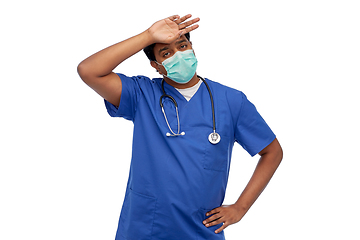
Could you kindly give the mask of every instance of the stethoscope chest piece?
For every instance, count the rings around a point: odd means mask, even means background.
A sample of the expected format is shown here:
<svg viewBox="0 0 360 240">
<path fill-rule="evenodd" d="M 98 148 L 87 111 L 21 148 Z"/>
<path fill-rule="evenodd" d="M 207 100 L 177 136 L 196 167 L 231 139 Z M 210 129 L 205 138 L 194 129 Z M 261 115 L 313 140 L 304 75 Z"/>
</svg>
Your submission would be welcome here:
<svg viewBox="0 0 360 240">
<path fill-rule="evenodd" d="M 219 134 L 215 132 L 213 132 L 209 134 L 208 139 L 210 143 L 215 144 L 219 143 L 221 138 Z"/>
</svg>

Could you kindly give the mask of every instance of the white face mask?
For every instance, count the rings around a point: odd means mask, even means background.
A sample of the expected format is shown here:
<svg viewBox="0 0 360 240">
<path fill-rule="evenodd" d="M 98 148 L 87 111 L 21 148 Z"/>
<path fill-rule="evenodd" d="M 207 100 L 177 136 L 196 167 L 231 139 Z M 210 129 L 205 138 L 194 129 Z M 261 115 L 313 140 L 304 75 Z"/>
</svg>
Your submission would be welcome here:
<svg viewBox="0 0 360 240">
<path fill-rule="evenodd" d="M 167 72 L 167 73 L 166 77 L 170 78 L 172 80 L 177 83 L 182 84 L 188 83 L 192 78 L 195 75 L 197 67 L 197 60 L 192 49 L 189 50 L 176 52 L 173 56 L 163 61 L 161 65 L 164 66 L 164 67 Z"/>
</svg>

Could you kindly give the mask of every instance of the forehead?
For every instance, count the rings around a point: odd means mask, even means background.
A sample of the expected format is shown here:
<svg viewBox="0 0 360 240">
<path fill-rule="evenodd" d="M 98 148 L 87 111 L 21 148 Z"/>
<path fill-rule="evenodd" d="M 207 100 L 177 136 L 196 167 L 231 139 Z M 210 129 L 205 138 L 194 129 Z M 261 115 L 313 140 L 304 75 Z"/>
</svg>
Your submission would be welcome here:
<svg viewBox="0 0 360 240">
<path fill-rule="evenodd" d="M 156 55 L 160 53 L 158 52 L 162 49 L 167 48 L 173 48 L 177 46 L 177 45 L 185 42 L 189 43 L 188 39 L 183 35 L 178 39 L 177 39 L 169 44 L 157 43 L 155 44 L 154 49 L 154 54 Z"/>
</svg>

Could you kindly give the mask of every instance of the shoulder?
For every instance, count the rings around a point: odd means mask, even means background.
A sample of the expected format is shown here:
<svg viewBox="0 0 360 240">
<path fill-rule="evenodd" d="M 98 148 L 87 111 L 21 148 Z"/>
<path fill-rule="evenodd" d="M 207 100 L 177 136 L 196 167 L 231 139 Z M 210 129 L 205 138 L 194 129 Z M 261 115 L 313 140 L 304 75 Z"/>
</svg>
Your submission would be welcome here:
<svg viewBox="0 0 360 240">
<path fill-rule="evenodd" d="M 136 88 L 143 89 L 152 88 L 155 86 L 160 86 L 161 82 L 161 78 L 151 78 L 146 76 L 140 75 L 132 76 L 128 76 L 126 75 L 121 73 L 117 73 L 117 74 L 120 78 L 124 87 L 125 84 L 125 87 Z"/>
<path fill-rule="evenodd" d="M 217 106 L 219 107 L 232 116 L 233 120 L 233 122 L 236 122 L 240 115 L 241 114 L 244 103 L 246 104 L 247 100 L 246 96 L 243 92 L 239 90 L 222 84 L 208 79 L 206 79 L 213 94 L 214 101 L 217 102 Z"/>
<path fill-rule="evenodd" d="M 242 100 L 246 98 L 246 96 L 243 92 L 239 90 L 225 85 L 220 83 L 206 78 L 206 80 L 209 85 L 211 89 L 215 94 L 219 95 L 220 98 L 225 98 L 227 101 L 233 103 L 231 104 L 242 102 Z"/>
<path fill-rule="evenodd" d="M 128 81 L 135 81 L 141 83 L 146 83 L 150 82 L 152 83 L 157 82 L 161 80 L 161 78 L 152 78 L 145 76 L 142 75 L 128 76 L 124 74 L 120 73 L 115 73 L 121 78 L 122 82 L 123 80 Z"/>
</svg>

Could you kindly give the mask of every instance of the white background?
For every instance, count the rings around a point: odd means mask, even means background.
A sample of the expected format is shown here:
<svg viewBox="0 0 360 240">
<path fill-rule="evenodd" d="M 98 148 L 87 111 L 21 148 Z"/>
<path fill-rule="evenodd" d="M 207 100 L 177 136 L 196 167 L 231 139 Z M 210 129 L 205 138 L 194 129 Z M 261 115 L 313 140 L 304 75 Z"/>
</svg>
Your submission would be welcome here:
<svg viewBox="0 0 360 240">
<path fill-rule="evenodd" d="M 132 135 L 132 123 L 123 119 L 108 117 L 102 99 L 81 81 L 76 72 L 77 64 L 90 55 L 106 47 L 139 33 L 156 21 L 174 14 L 184 15 L 188 13 L 201 18 L 200 28 L 192 33 L 191 39 L 199 61 L 198 74 L 243 91 L 256 106 L 276 134 L 284 150 L 283 162 L 267 188 L 242 220 L 226 229 L 227 240 L 272 238 L 281 239 L 360 239 L 359 228 L 359 130 L 360 22 L 358 1 L 341 0 L 263 1 L 121 1 L 117 0 L 89 1 L 70 0 L 58 1 L 3 1 L 0 5 L 1 35 L 0 101 L 1 107 L 0 144 L 0 239 L 113 240 L 124 195 L 130 162 Z M 251 158 L 238 144 L 234 150 L 225 204 L 234 203 L 249 179 L 259 157 Z M 116 71 L 131 75 L 158 76 L 142 52 L 122 64 Z"/>
</svg>

